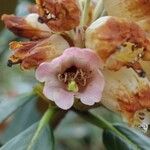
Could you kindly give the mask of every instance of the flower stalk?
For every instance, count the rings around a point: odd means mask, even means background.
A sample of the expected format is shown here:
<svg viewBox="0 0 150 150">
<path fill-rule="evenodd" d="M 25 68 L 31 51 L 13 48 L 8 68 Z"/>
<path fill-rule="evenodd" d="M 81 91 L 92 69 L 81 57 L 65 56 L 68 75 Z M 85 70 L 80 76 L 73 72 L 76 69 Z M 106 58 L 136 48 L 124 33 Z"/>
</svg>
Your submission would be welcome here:
<svg viewBox="0 0 150 150">
<path fill-rule="evenodd" d="M 89 11 L 90 5 L 91 0 L 85 0 L 84 7 L 82 14 L 82 16 L 80 24 L 82 26 L 86 25 L 88 17 L 88 15 L 87 15 Z"/>
<path fill-rule="evenodd" d="M 33 88 L 33 92 L 44 100 L 48 100 L 47 99 L 44 95 L 42 91 L 43 91 L 43 85 L 42 84 L 38 84 Z"/>
<path fill-rule="evenodd" d="M 93 22 L 100 17 L 102 13 L 104 8 L 103 1 L 104 0 L 99 0 L 94 10 L 93 19 L 92 17 L 92 22 Z"/>
<path fill-rule="evenodd" d="M 34 145 L 42 131 L 47 124 L 48 126 L 48 123 L 52 121 L 54 116 L 55 116 L 55 113 L 59 110 L 55 107 L 53 108 L 48 108 L 48 109 L 45 113 L 40 121 L 37 129 L 27 149 L 28 150 L 32 150 L 33 145 Z M 51 147 L 54 149 L 54 146 Z"/>
</svg>

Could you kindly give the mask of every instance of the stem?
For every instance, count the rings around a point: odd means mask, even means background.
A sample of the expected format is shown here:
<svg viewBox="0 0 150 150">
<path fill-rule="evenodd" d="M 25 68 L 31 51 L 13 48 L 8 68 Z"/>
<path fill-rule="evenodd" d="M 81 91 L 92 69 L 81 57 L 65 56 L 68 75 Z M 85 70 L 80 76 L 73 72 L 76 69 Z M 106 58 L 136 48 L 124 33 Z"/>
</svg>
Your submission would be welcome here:
<svg viewBox="0 0 150 150">
<path fill-rule="evenodd" d="M 136 146 L 135 145 L 134 143 L 133 143 L 125 136 L 120 132 L 111 124 L 106 120 L 100 116 L 101 117 L 97 117 L 92 114 L 91 113 L 86 111 L 83 112 L 79 111 L 81 112 L 74 110 L 77 114 L 87 121 L 96 126 L 105 130 L 108 129 L 106 130 L 110 130 L 123 139 L 132 145 Z"/>
<path fill-rule="evenodd" d="M 37 129 L 27 149 L 28 150 L 32 150 L 33 145 L 34 145 L 38 138 L 43 128 L 50 122 L 51 122 L 54 116 L 58 109 L 56 108 L 49 108 L 45 113 L 40 121 Z M 54 144 L 52 147 L 54 148 Z"/>
<path fill-rule="evenodd" d="M 56 112 L 54 117 L 52 118 L 51 122 L 50 126 L 51 124 L 52 129 L 56 129 L 59 124 L 61 121 L 66 115 L 68 111 L 63 111 L 65 110 L 58 109 L 58 111 Z"/>
<path fill-rule="evenodd" d="M 95 7 L 93 16 L 92 21 L 93 22 L 100 17 L 103 11 L 104 6 L 103 5 L 103 0 L 99 0 L 97 4 L 96 3 L 96 7 Z"/>
<path fill-rule="evenodd" d="M 42 84 L 38 84 L 33 88 L 33 92 L 44 100 L 46 100 L 48 99 L 44 96 L 42 90 L 43 92 L 43 85 Z"/>
<path fill-rule="evenodd" d="M 84 7 L 82 14 L 82 16 L 80 24 L 82 26 L 86 25 L 88 17 L 88 16 L 90 5 L 91 0 L 85 0 Z"/>
<path fill-rule="evenodd" d="M 106 16 L 107 14 L 106 10 L 104 8 L 103 10 L 100 17 Z"/>
</svg>

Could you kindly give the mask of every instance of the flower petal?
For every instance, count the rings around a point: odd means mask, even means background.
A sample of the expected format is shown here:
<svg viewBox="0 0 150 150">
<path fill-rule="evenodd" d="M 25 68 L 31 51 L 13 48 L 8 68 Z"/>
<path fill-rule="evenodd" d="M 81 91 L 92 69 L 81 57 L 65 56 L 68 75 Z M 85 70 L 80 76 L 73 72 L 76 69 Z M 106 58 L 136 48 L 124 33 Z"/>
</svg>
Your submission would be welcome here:
<svg viewBox="0 0 150 150">
<path fill-rule="evenodd" d="M 37 41 L 23 42 L 15 42 L 11 43 L 10 48 L 11 49 L 15 52 L 13 54 L 9 59 L 9 66 L 11 66 L 14 64 L 16 64 L 21 63 L 21 67 L 24 69 L 29 69 L 34 68 L 38 66 L 42 63 L 48 61 L 50 61 L 59 56 L 63 53 L 65 49 L 69 47 L 69 44 L 61 35 L 55 34 L 48 38 L 41 40 Z"/>
<path fill-rule="evenodd" d="M 73 64 L 77 65 L 75 66 L 81 68 L 87 66 L 93 69 L 95 69 L 99 68 L 103 66 L 103 63 L 101 59 L 97 56 L 95 52 L 94 52 L 90 49 L 87 48 L 83 49 L 78 48 L 75 47 L 69 48 L 65 50 L 63 54 L 64 58 L 64 61 L 63 61 L 65 65 L 68 61 L 68 64 L 72 62 L 72 64 Z"/>
<path fill-rule="evenodd" d="M 50 100 L 54 101 L 54 96 L 55 90 L 56 92 L 58 88 L 59 90 L 60 86 L 59 81 L 54 79 L 55 80 L 52 80 L 48 82 L 45 83 L 43 90 L 43 94 Z M 57 86 L 54 86 L 55 85 Z"/>
<path fill-rule="evenodd" d="M 57 0 L 53 1 L 43 0 L 36 0 L 39 10 L 40 17 L 42 22 L 45 22 L 49 27 L 51 29 L 54 31 L 62 32 L 63 31 L 68 31 L 74 28 L 79 25 L 81 12 L 79 7 L 78 2 L 77 0 Z"/>
<path fill-rule="evenodd" d="M 147 36 L 149 36 L 150 38 L 150 24 L 149 26 L 150 22 L 150 18 L 146 18 L 148 19 L 144 19 L 137 22 L 140 27 L 146 32 Z"/>
<path fill-rule="evenodd" d="M 102 92 L 104 88 L 105 83 L 103 75 L 102 76 L 101 72 L 97 72 L 96 74 L 95 72 L 94 80 L 89 83 L 86 89 L 85 89 L 83 93 L 79 93 L 75 96 L 78 98 L 80 98 L 81 102 L 87 105 L 93 105 L 95 103 L 100 101 L 102 96 Z"/>
<path fill-rule="evenodd" d="M 86 31 L 85 36 L 85 43 L 86 47 L 91 49 L 95 51 L 105 63 L 105 68 L 116 71 L 125 66 L 130 67 L 134 69 L 137 61 L 138 63 L 140 59 L 146 60 L 150 60 L 150 50 L 149 52 L 150 46 L 150 42 L 144 31 L 139 25 L 132 21 L 126 20 L 128 19 L 114 17 L 110 16 L 106 16 L 98 19 L 89 26 Z"/>
<path fill-rule="evenodd" d="M 43 31 L 51 32 L 51 31 L 46 24 L 43 24 L 38 21 L 39 15 L 36 13 L 32 13 L 28 15 L 25 17 L 25 19 L 30 26 L 32 27 L 40 30 Z"/>
<path fill-rule="evenodd" d="M 45 85 L 44 88 L 43 92 L 46 97 L 51 100 L 55 102 L 57 106 L 61 108 L 62 109 L 66 110 L 70 108 L 71 108 L 72 104 L 73 106 L 74 100 L 74 94 L 70 92 L 68 92 L 62 89 L 62 88 L 57 87 L 53 87 L 52 88 L 51 83 L 49 83 Z"/>
<path fill-rule="evenodd" d="M 40 24 L 37 20 L 37 15 L 31 15 L 31 14 L 25 18 L 16 16 L 14 15 L 8 15 L 4 14 L 2 17 L 2 19 L 4 22 L 7 28 L 11 31 L 16 35 L 22 37 L 28 38 L 34 40 L 50 37 L 48 36 L 51 36 L 51 31 L 47 29 L 46 25 Z M 31 22 L 31 17 L 33 18 Z"/>
<path fill-rule="evenodd" d="M 48 77 L 50 75 L 51 71 L 49 68 L 50 68 L 50 63 L 45 63 L 47 62 L 43 63 L 37 68 L 35 76 L 36 76 L 36 79 L 40 81 L 41 82 L 42 82 L 46 81 L 46 77 Z"/>
<path fill-rule="evenodd" d="M 57 106 L 65 110 L 66 110 L 72 107 L 74 102 L 74 94 L 66 91 L 60 88 L 58 89 L 54 92 L 54 100 Z"/>
<path fill-rule="evenodd" d="M 130 20 L 136 21 L 141 20 L 147 18 L 149 18 L 150 16 L 150 10 L 149 12 L 150 5 L 150 1 L 148 0 L 104 0 L 104 5 L 106 6 L 104 6 L 109 16 L 114 16 L 124 18 L 126 18 Z"/>
<path fill-rule="evenodd" d="M 61 69 L 61 65 L 62 61 L 61 57 L 57 57 L 57 58 L 50 62 L 45 62 L 41 64 L 40 65 L 37 69 L 36 72 L 36 76 L 37 80 L 39 80 L 41 82 L 53 80 L 54 76 L 56 79 L 57 75 L 57 72 L 58 74 Z"/>
</svg>

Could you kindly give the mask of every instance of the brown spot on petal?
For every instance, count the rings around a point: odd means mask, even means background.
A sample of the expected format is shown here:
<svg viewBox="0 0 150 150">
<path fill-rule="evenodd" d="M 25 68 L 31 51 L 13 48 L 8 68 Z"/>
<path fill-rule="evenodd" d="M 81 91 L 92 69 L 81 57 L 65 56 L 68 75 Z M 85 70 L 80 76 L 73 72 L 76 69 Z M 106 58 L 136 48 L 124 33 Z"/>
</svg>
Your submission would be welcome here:
<svg viewBox="0 0 150 150">
<path fill-rule="evenodd" d="M 51 34 L 51 33 L 47 31 L 43 31 L 33 27 L 29 24 L 27 22 L 23 17 L 18 17 L 14 15 L 8 15 L 4 14 L 2 17 L 2 22 L 3 20 L 7 28 L 11 31 L 16 35 L 22 37 L 28 38 L 34 40 L 45 38 L 49 37 Z"/>
<path fill-rule="evenodd" d="M 51 30 L 52 29 L 54 31 L 67 31 L 72 29 L 79 25 L 80 17 L 80 10 L 78 4 L 79 3 L 75 0 L 57 0 L 53 1 L 49 0 L 37 0 L 37 3 L 39 7 L 40 20 L 47 24 Z"/>
<path fill-rule="evenodd" d="M 25 69 L 29 69 L 37 67 L 40 63 L 47 61 L 49 61 L 57 57 L 62 54 L 65 49 L 69 47 L 69 43 L 59 35 L 52 35 L 52 36 L 46 39 L 37 41 L 21 42 L 11 42 L 10 44 L 10 48 L 11 48 L 13 53 L 10 57 L 8 61 L 8 66 L 10 66 L 10 67 L 15 64 L 21 64 L 21 68 Z"/>
<path fill-rule="evenodd" d="M 118 101 L 120 106 L 120 111 L 124 114 L 127 119 L 128 117 L 129 122 L 132 121 L 133 117 L 133 116 L 135 113 L 136 112 L 143 109 L 149 109 L 150 107 L 150 87 L 148 86 L 144 87 L 146 88 L 141 89 L 140 88 L 138 92 L 127 95 L 121 95 L 118 97 Z M 140 117 L 140 119 L 143 119 L 143 115 L 145 115 L 143 113 L 139 113 Z"/>
</svg>

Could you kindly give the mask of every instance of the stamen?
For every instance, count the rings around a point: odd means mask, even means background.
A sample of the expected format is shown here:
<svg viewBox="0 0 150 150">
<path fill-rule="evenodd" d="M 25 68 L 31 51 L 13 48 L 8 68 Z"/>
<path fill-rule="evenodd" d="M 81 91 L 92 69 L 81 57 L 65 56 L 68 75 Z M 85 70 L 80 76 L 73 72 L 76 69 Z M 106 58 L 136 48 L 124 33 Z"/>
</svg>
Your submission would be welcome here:
<svg viewBox="0 0 150 150">
<path fill-rule="evenodd" d="M 77 77 L 79 73 L 78 69 L 74 77 L 73 78 L 74 81 Z"/>
<path fill-rule="evenodd" d="M 87 82 L 86 78 L 82 78 L 84 79 L 81 81 L 84 81 L 79 83 L 79 84 L 84 87 L 84 85 L 85 87 Z"/>
<path fill-rule="evenodd" d="M 58 74 L 58 80 L 60 81 L 64 81 L 63 76 L 62 78 L 62 74 Z"/>
<path fill-rule="evenodd" d="M 85 73 L 83 73 L 82 69 L 79 70 L 81 74 L 81 77 L 84 77 Z"/>
<path fill-rule="evenodd" d="M 78 69 L 74 66 L 73 66 L 69 68 L 62 74 L 59 74 L 58 76 L 58 80 L 63 82 L 67 85 L 67 89 L 70 91 L 74 92 L 79 90 L 79 88 L 81 88 L 85 87 L 87 83 L 87 79 L 91 78 L 90 77 L 91 71 L 87 72 L 89 71 L 85 71 L 82 69 Z"/>
<path fill-rule="evenodd" d="M 65 75 L 64 81 L 66 84 L 68 76 L 66 72 L 64 75 Z"/>
</svg>

